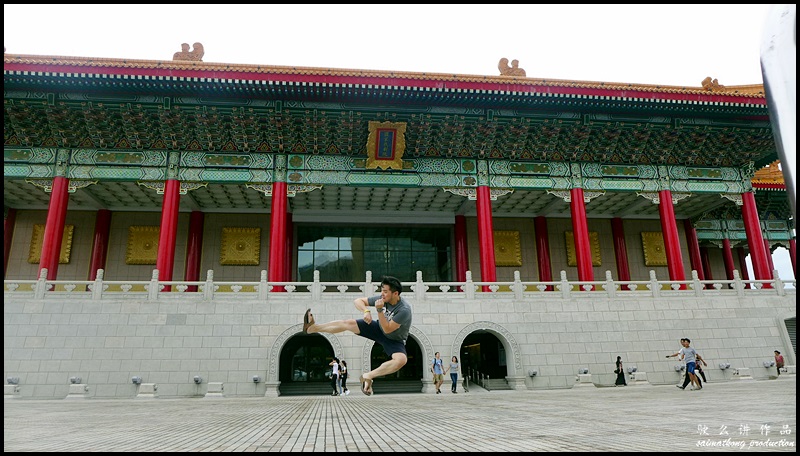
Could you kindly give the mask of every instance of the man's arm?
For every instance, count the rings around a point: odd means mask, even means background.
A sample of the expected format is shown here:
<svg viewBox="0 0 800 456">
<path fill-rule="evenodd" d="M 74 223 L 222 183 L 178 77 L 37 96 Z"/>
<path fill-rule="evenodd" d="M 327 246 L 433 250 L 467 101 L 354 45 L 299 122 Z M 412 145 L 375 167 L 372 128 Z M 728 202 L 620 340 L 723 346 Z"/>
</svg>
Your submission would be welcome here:
<svg viewBox="0 0 800 456">
<path fill-rule="evenodd" d="M 363 319 L 366 323 L 370 324 L 372 321 L 372 317 L 371 315 L 369 302 L 367 297 L 361 297 L 363 298 L 358 298 L 354 300 L 354 305 L 357 309 L 363 313 Z"/>
<path fill-rule="evenodd" d="M 386 318 L 385 313 L 384 304 L 382 299 L 378 299 L 375 303 L 375 307 L 378 312 L 378 321 L 384 333 L 387 334 L 391 333 L 400 328 L 401 326 L 400 324 L 394 321 L 390 321 Z"/>
</svg>

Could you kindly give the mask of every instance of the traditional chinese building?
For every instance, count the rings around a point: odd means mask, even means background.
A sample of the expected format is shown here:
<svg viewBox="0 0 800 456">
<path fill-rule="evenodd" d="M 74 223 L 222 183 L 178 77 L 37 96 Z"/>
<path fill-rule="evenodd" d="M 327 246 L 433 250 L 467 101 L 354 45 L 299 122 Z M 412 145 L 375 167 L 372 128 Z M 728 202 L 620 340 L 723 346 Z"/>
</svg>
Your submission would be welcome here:
<svg viewBox="0 0 800 456">
<path fill-rule="evenodd" d="M 572 387 L 579 367 L 597 371 L 597 385 L 618 353 L 647 372 L 651 383 L 671 383 L 677 372 L 657 354 L 674 351 L 680 337 L 698 338 L 703 357 L 755 369 L 779 347 L 794 364 L 796 297 L 773 272 L 771 249 L 786 246 L 795 265 L 795 240 L 762 85 L 724 86 L 709 78 L 696 87 L 541 79 L 501 59 L 498 75 L 465 75 L 203 63 L 203 45 L 196 43 L 164 61 L 4 54 L 4 248 L 5 374 L 22 379 L 22 397 L 64 397 L 69 378 L 83 378 L 98 398 L 136 395 L 130 376 L 142 376 L 165 396 L 199 395 L 209 390 L 191 380 L 196 376 L 225 386 L 225 395 L 309 393 L 322 384 L 327 356 L 344 356 L 355 374 L 381 360 L 382 351 L 354 335 L 304 336 L 297 326 L 309 305 L 322 320 L 352 317 L 351 302 L 387 273 L 402 279 L 416 308 L 407 364 L 384 392 L 429 389 L 427 362 L 435 351 L 462 355 L 466 374 L 499 381 L 484 387 L 526 389 Z M 750 255 L 754 277 L 749 276 L 743 259 Z"/>
</svg>

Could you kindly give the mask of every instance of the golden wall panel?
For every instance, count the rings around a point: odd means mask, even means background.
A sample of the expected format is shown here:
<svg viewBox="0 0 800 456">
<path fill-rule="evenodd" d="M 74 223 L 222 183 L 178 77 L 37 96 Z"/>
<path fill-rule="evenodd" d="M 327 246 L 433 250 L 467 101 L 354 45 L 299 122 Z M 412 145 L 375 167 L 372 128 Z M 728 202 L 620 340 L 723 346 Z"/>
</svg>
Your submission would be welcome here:
<svg viewBox="0 0 800 456">
<path fill-rule="evenodd" d="M 519 231 L 494 231 L 494 240 L 495 262 L 496 266 L 523 266 L 521 252 Z"/>
<path fill-rule="evenodd" d="M 405 133 L 407 125 L 406 122 L 389 122 L 369 121 L 368 124 L 369 133 L 367 143 L 367 151 L 368 157 L 366 163 L 366 169 L 386 169 L 390 168 L 402 170 L 404 166 L 402 158 L 405 150 Z"/>
<path fill-rule="evenodd" d="M 44 237 L 45 225 L 41 224 L 34 224 L 29 251 L 28 263 L 35 264 L 41 262 L 41 251 Z M 65 264 L 70 262 L 71 247 L 74 230 L 74 225 L 65 225 L 60 251 L 59 260 L 59 264 Z"/>
<path fill-rule="evenodd" d="M 592 263 L 593 266 L 602 266 L 601 255 L 599 244 L 599 237 L 598 232 L 589 232 L 590 249 L 591 253 Z M 568 261 L 568 266 L 577 266 L 577 261 L 575 247 L 574 236 L 572 231 L 565 231 L 565 238 Z"/>
<path fill-rule="evenodd" d="M 160 226 L 130 226 L 129 230 L 127 246 L 126 264 L 133 265 L 155 265 L 157 260 Z"/>
<path fill-rule="evenodd" d="M 260 265 L 260 228 L 223 227 L 220 256 L 220 263 L 223 265 Z"/>
<path fill-rule="evenodd" d="M 645 266 L 667 266 L 667 260 L 664 241 L 662 232 L 641 232 L 642 242 L 642 246 L 644 254 Z"/>
</svg>

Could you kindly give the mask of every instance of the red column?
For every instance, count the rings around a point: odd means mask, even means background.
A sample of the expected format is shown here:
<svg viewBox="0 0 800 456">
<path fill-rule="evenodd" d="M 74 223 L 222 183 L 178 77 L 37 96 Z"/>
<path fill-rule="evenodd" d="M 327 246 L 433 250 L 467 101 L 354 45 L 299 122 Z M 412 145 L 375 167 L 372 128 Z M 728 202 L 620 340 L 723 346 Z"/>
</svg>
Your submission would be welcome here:
<svg viewBox="0 0 800 456">
<path fill-rule="evenodd" d="M 611 219 L 612 233 L 614 244 L 618 278 L 619 281 L 630 281 L 630 276 L 625 238 L 623 223 L 623 219 L 616 217 Z"/>
<path fill-rule="evenodd" d="M 4 213 L 4 278 L 5 280 L 8 263 L 15 224 L 16 213 L 16 209 L 12 208 L 8 208 Z"/>
<path fill-rule="evenodd" d="M 696 231 L 690 219 L 684 219 L 684 227 L 690 258 L 690 262 L 692 270 L 696 271 L 699 280 L 706 280 L 706 278 L 701 258 L 699 243 L 697 238 Z"/>
<path fill-rule="evenodd" d="M 790 239 L 789 242 L 789 247 L 790 259 L 792 264 L 792 268 L 796 278 L 796 265 L 795 261 L 796 251 L 796 240 L 794 239 Z"/>
<path fill-rule="evenodd" d="M 53 185 L 50 198 L 39 267 L 39 273 L 44 268 L 48 269 L 47 279 L 52 280 L 56 280 L 63 235 L 68 202 L 68 188 L 69 180 L 62 176 L 56 176 L 53 180 Z"/>
<path fill-rule="evenodd" d="M 774 265 L 772 257 L 771 245 L 768 239 L 764 239 L 764 244 L 767 261 L 768 267 L 770 272 L 769 277 L 771 280 L 773 277 Z"/>
<path fill-rule="evenodd" d="M 743 204 L 742 208 L 743 218 L 750 254 L 755 276 L 755 280 L 771 280 L 771 274 L 765 249 L 755 200 L 753 192 L 746 192 L 742 194 Z"/>
<path fill-rule="evenodd" d="M 468 248 L 466 222 L 466 217 L 460 214 L 455 216 L 455 222 L 454 233 L 455 239 L 456 281 L 461 282 L 465 282 L 468 269 Z"/>
<path fill-rule="evenodd" d="M 111 211 L 107 209 L 101 209 L 97 212 L 94 230 L 90 265 L 89 269 L 88 280 L 92 281 L 97 278 L 97 271 L 105 268 L 107 256 L 110 232 L 111 215 Z"/>
<path fill-rule="evenodd" d="M 741 279 L 745 281 L 750 280 L 749 273 L 746 262 L 746 255 L 743 247 L 737 247 L 736 249 L 739 262 L 739 267 L 740 275 Z M 744 287 L 749 289 L 749 283 Z"/>
<path fill-rule="evenodd" d="M 706 280 L 713 280 L 713 275 L 711 269 L 708 248 L 704 246 L 705 247 L 700 247 L 700 252 L 702 267 Z M 706 288 L 713 288 L 709 285 L 706 285 Z"/>
<path fill-rule="evenodd" d="M 171 281 L 173 276 L 174 260 L 176 245 L 180 191 L 180 181 L 173 179 L 168 179 L 165 183 L 165 187 L 162 202 L 162 212 L 159 236 L 158 254 L 156 268 L 159 272 L 159 281 Z M 162 291 L 167 292 L 171 291 L 171 286 L 166 286 Z"/>
<path fill-rule="evenodd" d="M 549 237 L 546 217 L 542 216 L 538 216 L 534 218 L 535 235 L 537 251 L 537 256 L 539 281 L 544 282 L 548 282 L 552 281 L 551 262 L 549 244 Z M 546 291 L 553 291 L 553 286 L 551 285 L 546 287 Z"/>
<path fill-rule="evenodd" d="M 664 240 L 670 280 L 675 281 L 685 281 L 685 276 L 678 234 L 671 193 L 671 190 L 661 190 L 659 193 L 659 210 L 660 218 Z M 686 289 L 685 283 L 679 289 Z"/>
<path fill-rule="evenodd" d="M 286 276 L 286 238 L 288 198 L 287 193 L 287 184 L 284 182 L 273 182 L 271 205 L 270 232 L 270 238 L 268 268 L 268 281 L 273 282 L 280 282 L 285 280 Z M 285 291 L 285 287 L 274 287 L 271 291 Z"/>
<path fill-rule="evenodd" d="M 201 211 L 192 211 L 190 215 L 189 227 L 185 263 L 185 268 L 184 281 L 200 281 L 200 273 L 204 227 L 204 213 Z M 192 285 L 187 288 L 187 292 L 195 292 L 199 289 L 196 285 Z"/>
<path fill-rule="evenodd" d="M 570 204 L 577 264 L 578 276 L 579 281 L 594 281 L 590 244 L 584 200 L 584 193 L 582 188 L 573 188 L 571 191 L 571 204 Z"/>
<path fill-rule="evenodd" d="M 734 277 L 733 274 L 735 267 L 732 249 L 731 244 L 729 239 L 723 239 L 722 243 L 723 245 L 723 260 L 725 267 L 727 280 L 733 280 Z"/>
<path fill-rule="evenodd" d="M 479 248 L 481 272 L 481 282 L 492 282 L 496 281 L 496 269 L 494 249 L 492 213 L 490 194 L 490 190 L 488 186 L 479 186 L 477 189 L 477 200 L 476 205 L 478 222 Z M 483 286 L 483 291 L 487 292 L 490 291 L 488 286 Z"/>
<path fill-rule="evenodd" d="M 286 259 L 285 274 L 286 275 L 284 281 L 292 281 L 292 277 L 293 249 L 293 218 L 292 213 L 287 213 L 286 222 L 286 235 L 285 258 Z"/>
</svg>

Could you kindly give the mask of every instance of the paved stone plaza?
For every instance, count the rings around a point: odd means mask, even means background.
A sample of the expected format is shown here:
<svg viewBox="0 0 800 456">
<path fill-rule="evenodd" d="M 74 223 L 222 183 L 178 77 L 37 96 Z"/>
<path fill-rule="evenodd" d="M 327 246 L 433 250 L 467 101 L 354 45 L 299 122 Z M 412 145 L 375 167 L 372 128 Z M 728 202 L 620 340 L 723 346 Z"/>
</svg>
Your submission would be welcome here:
<svg viewBox="0 0 800 456">
<path fill-rule="evenodd" d="M 701 391 L 682 391 L 671 385 L 660 386 L 640 385 L 616 388 L 578 387 L 562 390 L 474 392 L 453 394 L 445 387 L 442 394 L 361 395 L 356 384 L 350 396 L 341 397 L 319 396 L 266 398 L 126 399 L 4 400 L 4 451 L 74 452 L 85 451 L 323 451 L 518 452 L 541 451 L 796 451 L 796 380 L 792 374 L 776 380 L 712 382 Z"/>
</svg>

